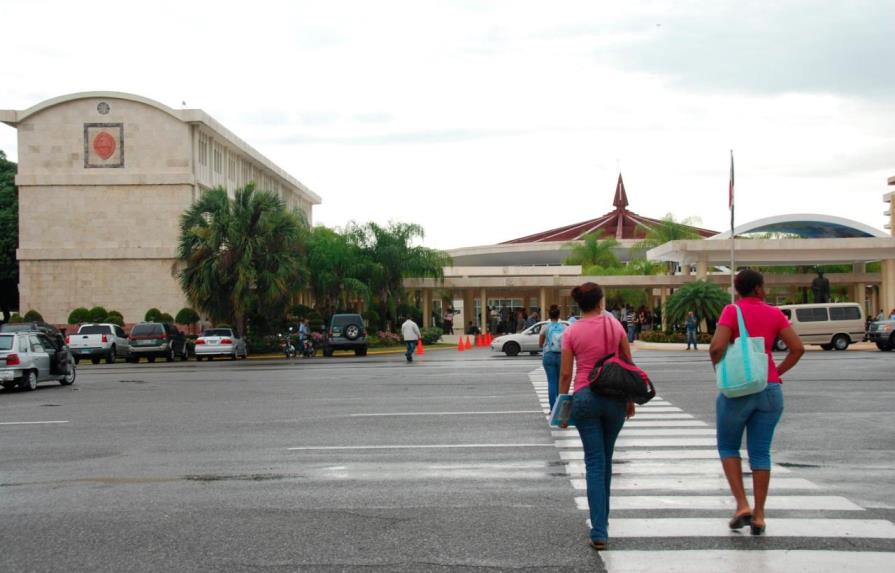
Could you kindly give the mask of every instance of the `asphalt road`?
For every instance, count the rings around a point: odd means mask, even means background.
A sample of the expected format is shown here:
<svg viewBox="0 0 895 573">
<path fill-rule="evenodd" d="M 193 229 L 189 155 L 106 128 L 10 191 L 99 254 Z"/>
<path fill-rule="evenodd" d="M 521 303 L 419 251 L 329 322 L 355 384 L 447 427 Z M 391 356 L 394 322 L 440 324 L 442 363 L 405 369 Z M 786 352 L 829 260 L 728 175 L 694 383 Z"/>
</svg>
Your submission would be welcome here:
<svg viewBox="0 0 895 573">
<path fill-rule="evenodd" d="M 604 570 L 635 570 L 637 551 L 656 552 L 646 570 L 667 571 L 672 559 L 699 549 L 702 560 L 731 551 L 795 549 L 866 553 L 887 562 L 895 553 L 894 539 L 830 535 L 731 540 L 723 529 L 727 510 L 708 513 L 722 525 L 719 535 L 626 535 L 612 541 L 616 556 L 629 555 L 624 565 L 600 557 L 586 546 L 585 512 L 578 508 L 569 458 L 545 423 L 536 391 L 539 360 L 528 356 L 508 359 L 477 351 L 462 354 L 438 350 L 408 365 L 397 355 L 286 362 L 232 362 L 81 366 L 75 386 L 45 385 L 36 392 L 0 392 L 0 571 L 323 571 Z M 895 521 L 895 405 L 895 354 L 873 352 L 816 353 L 810 353 L 786 381 L 786 412 L 775 443 L 775 462 L 817 485 L 816 494 L 845 497 L 861 506 L 860 519 Z M 650 371 L 663 399 L 708 425 L 713 424 L 714 394 L 705 354 L 643 352 L 636 359 Z M 622 509 L 611 514 L 614 522 L 644 518 L 690 519 L 692 511 Z M 854 513 L 806 511 L 785 513 L 788 517 L 850 518 Z"/>
</svg>

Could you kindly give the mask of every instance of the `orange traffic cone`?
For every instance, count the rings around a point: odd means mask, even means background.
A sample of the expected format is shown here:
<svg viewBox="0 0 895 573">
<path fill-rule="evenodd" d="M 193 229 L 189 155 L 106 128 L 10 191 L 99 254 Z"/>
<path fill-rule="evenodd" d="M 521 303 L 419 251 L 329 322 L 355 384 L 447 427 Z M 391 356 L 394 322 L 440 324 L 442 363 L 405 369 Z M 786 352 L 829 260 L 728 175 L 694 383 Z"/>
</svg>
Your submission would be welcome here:
<svg viewBox="0 0 895 573">
<path fill-rule="evenodd" d="M 465 350 L 469 350 L 473 347 L 472 346 L 469 336 L 467 336 L 465 342 Z"/>
<path fill-rule="evenodd" d="M 486 334 L 484 345 L 485 346 L 489 348 L 492 342 L 492 336 L 490 332 Z"/>
<path fill-rule="evenodd" d="M 462 337 L 460 337 L 458 343 L 457 350 L 458 352 L 462 352 L 465 350 L 464 345 L 464 343 Z"/>
<path fill-rule="evenodd" d="M 425 351 L 421 339 L 418 339 L 418 341 L 415 354 L 418 355 L 424 355 Z"/>
<path fill-rule="evenodd" d="M 475 336 L 475 347 L 478 348 L 482 346 L 482 339 L 481 335 L 477 334 Z"/>
</svg>

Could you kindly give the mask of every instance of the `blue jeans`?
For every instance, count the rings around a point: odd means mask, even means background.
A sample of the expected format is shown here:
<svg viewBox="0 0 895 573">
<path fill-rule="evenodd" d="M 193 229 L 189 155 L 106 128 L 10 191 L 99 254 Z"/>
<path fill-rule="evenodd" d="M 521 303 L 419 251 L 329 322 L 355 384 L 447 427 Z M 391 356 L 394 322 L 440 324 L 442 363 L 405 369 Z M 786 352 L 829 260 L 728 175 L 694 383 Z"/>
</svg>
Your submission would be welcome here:
<svg viewBox="0 0 895 573">
<path fill-rule="evenodd" d="M 687 347 L 689 350 L 691 343 L 695 350 L 697 347 L 697 339 L 696 330 L 692 331 L 688 330 L 687 333 Z"/>
<path fill-rule="evenodd" d="M 747 444 L 750 466 L 753 470 L 771 470 L 770 448 L 775 428 L 782 415 L 784 404 L 782 385 L 777 383 L 769 383 L 766 389 L 758 393 L 736 398 L 728 398 L 719 393 L 716 402 L 717 447 L 721 458 L 739 458 L 743 432 L 747 431 Z"/>
<path fill-rule="evenodd" d="M 603 397 L 596 395 L 587 387 L 575 392 L 573 396 L 572 414 L 583 445 L 586 474 L 587 496 L 590 510 L 591 528 L 591 539 L 595 541 L 608 541 L 608 524 L 610 489 L 612 469 L 612 457 L 616 439 L 625 421 L 626 411 L 626 401 Z"/>
<path fill-rule="evenodd" d="M 544 351 L 542 363 L 546 373 L 547 381 L 549 403 L 551 411 L 557 399 L 559 387 L 559 378 L 561 362 L 561 352 Z"/>
<path fill-rule="evenodd" d="M 417 345 L 417 340 L 405 340 L 406 346 L 406 350 L 405 355 L 407 362 L 412 362 L 413 358 L 413 355 Z"/>
<path fill-rule="evenodd" d="M 630 323 L 627 327 L 627 333 L 628 341 L 630 342 L 634 342 L 636 333 L 636 326 Z"/>
</svg>

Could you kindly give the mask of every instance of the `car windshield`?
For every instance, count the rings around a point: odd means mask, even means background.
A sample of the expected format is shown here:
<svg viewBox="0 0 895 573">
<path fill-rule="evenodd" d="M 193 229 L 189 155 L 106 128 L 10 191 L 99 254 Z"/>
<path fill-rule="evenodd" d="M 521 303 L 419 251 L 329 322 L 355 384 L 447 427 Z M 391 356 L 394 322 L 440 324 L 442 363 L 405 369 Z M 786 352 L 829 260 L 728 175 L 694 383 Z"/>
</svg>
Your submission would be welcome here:
<svg viewBox="0 0 895 573">
<path fill-rule="evenodd" d="M 2 332 L 26 332 L 33 331 L 36 329 L 32 323 L 10 324 L 2 324 Z"/>
<path fill-rule="evenodd" d="M 134 327 L 131 333 L 132 336 L 149 336 L 153 335 L 162 336 L 163 334 L 163 329 L 162 325 L 158 324 L 139 324 Z"/>
<path fill-rule="evenodd" d="M 7 351 L 12 350 L 14 342 L 15 336 L 0 336 L 0 351 Z"/>
<path fill-rule="evenodd" d="M 78 334 L 92 335 L 93 334 L 110 334 L 110 327 L 101 325 L 84 325 L 79 329 Z"/>
<path fill-rule="evenodd" d="M 204 331 L 202 335 L 204 337 L 215 337 L 232 336 L 232 331 L 229 329 L 223 329 L 217 328 L 219 329 L 209 329 Z"/>
</svg>

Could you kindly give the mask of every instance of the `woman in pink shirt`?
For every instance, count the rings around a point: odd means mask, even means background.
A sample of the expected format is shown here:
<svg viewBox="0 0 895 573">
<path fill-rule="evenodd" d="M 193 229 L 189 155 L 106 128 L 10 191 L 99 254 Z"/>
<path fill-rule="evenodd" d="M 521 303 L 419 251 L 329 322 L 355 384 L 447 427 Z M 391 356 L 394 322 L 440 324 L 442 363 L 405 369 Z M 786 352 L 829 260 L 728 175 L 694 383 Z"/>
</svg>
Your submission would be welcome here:
<svg viewBox="0 0 895 573">
<path fill-rule="evenodd" d="M 737 506 L 735 513 L 729 524 L 730 529 L 737 529 L 750 525 L 752 535 L 762 535 L 765 529 L 764 509 L 769 485 L 771 464 L 770 449 L 774 431 L 783 411 L 782 375 L 796 364 L 804 352 L 803 344 L 780 309 L 763 302 L 766 295 L 762 273 L 748 269 L 739 272 L 735 278 L 735 288 L 740 297 L 736 305 L 727 305 L 722 312 L 709 350 L 713 365 L 717 365 L 724 356 L 729 345 L 740 335 L 736 307 L 740 308 L 749 337 L 763 337 L 768 361 L 768 386 L 761 392 L 730 399 L 719 393 L 716 402 L 717 443 L 723 469 Z M 744 489 L 740 451 L 744 430 L 747 434 L 747 446 L 753 482 L 754 508 L 750 508 Z M 772 346 L 778 336 L 786 343 L 789 352 L 779 366 L 773 361 Z"/>
<path fill-rule="evenodd" d="M 634 402 L 600 396 L 590 391 L 588 375 L 598 360 L 610 353 L 617 353 L 631 361 L 630 347 L 623 327 L 611 314 L 600 309 L 604 291 L 597 283 L 588 282 L 574 288 L 571 294 L 583 313 L 580 318 L 565 331 L 563 338 L 559 390 L 561 394 L 568 393 L 572 382 L 573 365 L 577 363 L 571 416 L 574 420 L 584 448 L 587 492 L 591 521 L 590 546 L 598 550 L 605 550 L 608 540 L 608 524 L 610 485 L 614 444 L 626 418 L 634 415 Z"/>
</svg>

